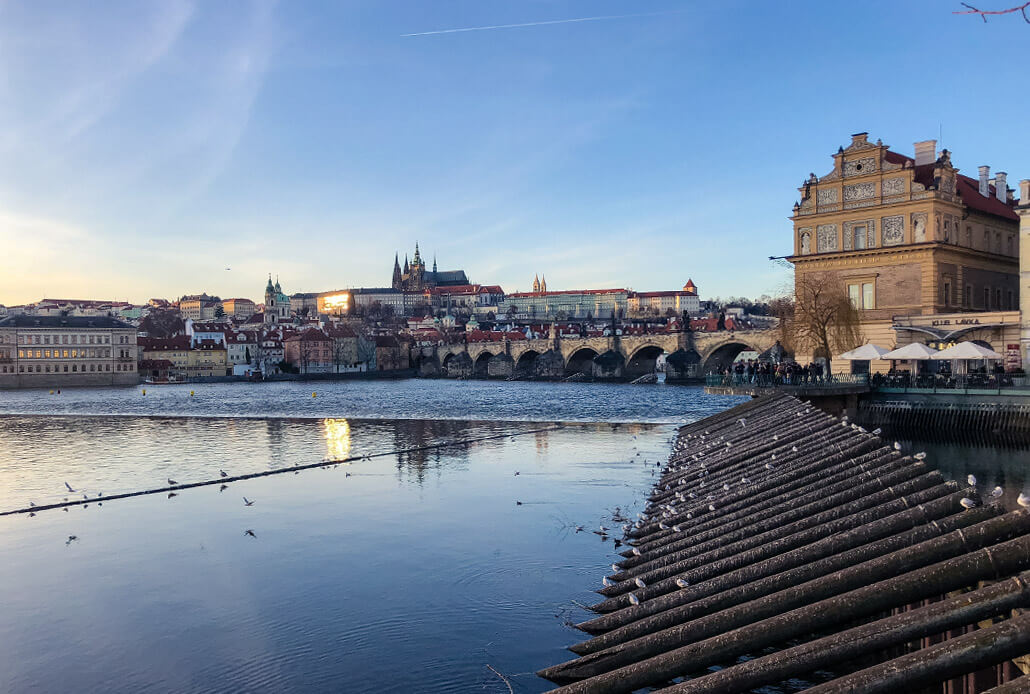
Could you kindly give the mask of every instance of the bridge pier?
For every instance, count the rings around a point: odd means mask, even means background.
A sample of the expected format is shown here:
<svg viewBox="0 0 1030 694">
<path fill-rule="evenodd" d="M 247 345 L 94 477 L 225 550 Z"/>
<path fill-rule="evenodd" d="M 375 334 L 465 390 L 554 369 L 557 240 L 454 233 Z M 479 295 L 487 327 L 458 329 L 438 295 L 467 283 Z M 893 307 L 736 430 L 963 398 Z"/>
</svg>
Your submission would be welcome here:
<svg viewBox="0 0 1030 694">
<path fill-rule="evenodd" d="M 513 376 L 515 372 L 515 362 L 509 354 L 503 353 L 490 357 L 487 366 L 487 376 L 492 379 L 499 378 L 508 378 Z"/>
</svg>

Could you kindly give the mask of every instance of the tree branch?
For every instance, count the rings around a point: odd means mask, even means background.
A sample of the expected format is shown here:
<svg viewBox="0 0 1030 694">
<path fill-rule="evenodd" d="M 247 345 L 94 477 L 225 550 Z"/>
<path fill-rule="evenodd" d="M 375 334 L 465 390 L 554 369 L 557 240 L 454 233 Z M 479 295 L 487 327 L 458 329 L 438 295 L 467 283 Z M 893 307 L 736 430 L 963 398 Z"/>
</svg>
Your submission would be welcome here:
<svg viewBox="0 0 1030 694">
<path fill-rule="evenodd" d="M 987 22 L 987 15 L 1001 15 L 1014 13 L 1018 12 L 1021 13 L 1025 22 L 1030 23 L 1030 15 L 1028 15 L 1028 9 L 1030 9 L 1030 0 L 1021 5 L 1002 10 L 981 10 L 965 2 L 959 4 L 969 9 L 962 11 L 953 11 L 953 14 L 975 14 L 981 16 L 984 22 Z"/>
</svg>

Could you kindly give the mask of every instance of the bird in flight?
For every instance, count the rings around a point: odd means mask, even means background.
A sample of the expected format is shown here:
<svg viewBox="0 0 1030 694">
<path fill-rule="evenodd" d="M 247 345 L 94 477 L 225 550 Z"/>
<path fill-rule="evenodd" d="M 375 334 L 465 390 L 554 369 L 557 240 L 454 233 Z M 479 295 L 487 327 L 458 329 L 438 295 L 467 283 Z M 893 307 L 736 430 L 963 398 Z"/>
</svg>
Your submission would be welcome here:
<svg viewBox="0 0 1030 694">
<path fill-rule="evenodd" d="M 74 492 L 76 491 L 65 481 L 64 483 L 69 492 L 75 493 Z"/>
<path fill-rule="evenodd" d="M 251 506 L 255 503 L 254 502 L 249 500 L 245 497 L 243 497 L 244 503 L 245 501 L 245 506 Z"/>
<path fill-rule="evenodd" d="M 256 538 L 256 535 L 252 529 L 246 529 L 244 535 Z"/>
</svg>

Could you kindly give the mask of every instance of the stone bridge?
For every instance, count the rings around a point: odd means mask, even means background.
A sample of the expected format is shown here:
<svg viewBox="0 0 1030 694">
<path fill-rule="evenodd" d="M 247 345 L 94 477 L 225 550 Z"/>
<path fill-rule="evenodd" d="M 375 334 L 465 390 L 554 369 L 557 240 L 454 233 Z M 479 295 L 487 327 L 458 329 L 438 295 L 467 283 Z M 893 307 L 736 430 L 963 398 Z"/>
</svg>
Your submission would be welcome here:
<svg viewBox="0 0 1030 694">
<path fill-rule="evenodd" d="M 442 345 L 423 350 L 420 374 L 427 376 L 441 375 L 456 378 L 516 378 L 557 379 L 583 374 L 597 380 L 630 380 L 655 372 L 658 358 L 665 354 L 667 381 L 680 381 L 697 378 L 731 363 L 741 351 L 752 350 L 760 353 L 773 346 L 779 331 L 773 330 L 725 331 L 709 333 L 683 332 L 607 337 L 568 337 Z"/>
</svg>

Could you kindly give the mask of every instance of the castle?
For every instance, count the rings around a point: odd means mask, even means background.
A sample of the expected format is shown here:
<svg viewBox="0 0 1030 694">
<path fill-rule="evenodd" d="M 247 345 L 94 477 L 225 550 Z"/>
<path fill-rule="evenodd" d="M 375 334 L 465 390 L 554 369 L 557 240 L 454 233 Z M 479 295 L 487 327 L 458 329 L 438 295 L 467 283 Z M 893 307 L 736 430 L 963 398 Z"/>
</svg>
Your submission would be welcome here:
<svg viewBox="0 0 1030 694">
<path fill-rule="evenodd" d="M 470 284 L 466 274 L 463 270 L 438 271 L 435 256 L 431 272 L 426 269 L 425 264 L 421 257 L 418 243 L 416 242 L 414 256 L 410 263 L 406 254 L 403 269 L 399 262 L 399 256 L 395 253 L 395 263 L 393 271 L 392 288 L 398 290 L 408 292 L 419 292 L 438 287 L 461 286 Z"/>
</svg>

